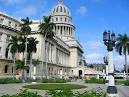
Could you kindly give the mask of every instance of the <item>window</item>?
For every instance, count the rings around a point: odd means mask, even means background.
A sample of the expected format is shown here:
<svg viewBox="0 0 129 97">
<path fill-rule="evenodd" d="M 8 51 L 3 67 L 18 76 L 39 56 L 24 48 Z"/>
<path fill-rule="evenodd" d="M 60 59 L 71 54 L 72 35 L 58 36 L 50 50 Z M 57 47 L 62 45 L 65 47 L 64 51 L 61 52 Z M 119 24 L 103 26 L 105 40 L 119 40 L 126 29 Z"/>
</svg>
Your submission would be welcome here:
<svg viewBox="0 0 129 97">
<path fill-rule="evenodd" d="M 0 18 L 0 24 L 3 24 L 4 19 L 2 18 Z"/>
<path fill-rule="evenodd" d="M 4 72 L 5 73 L 9 72 L 8 71 L 8 66 L 6 64 Z"/>
<path fill-rule="evenodd" d="M 11 21 L 9 21 L 8 24 L 9 27 L 11 27 Z"/>
<path fill-rule="evenodd" d="M 58 8 L 57 6 L 56 12 L 58 12 Z"/>
<path fill-rule="evenodd" d="M 0 55 L 1 53 L 1 46 L 0 48 Z"/>
<path fill-rule="evenodd" d="M 62 12 L 62 7 L 60 7 L 60 12 Z"/>
<path fill-rule="evenodd" d="M 58 21 L 58 18 L 56 18 L 56 21 Z"/>
<path fill-rule="evenodd" d="M 54 19 L 52 17 L 52 22 L 54 22 Z"/>
<path fill-rule="evenodd" d="M 8 42 L 10 38 L 10 36 L 8 34 L 7 37 L 6 41 Z"/>
<path fill-rule="evenodd" d="M 12 68 L 12 74 L 13 72 L 13 66 Z"/>
<path fill-rule="evenodd" d="M 68 14 L 69 16 L 69 12 L 68 10 Z"/>
<path fill-rule="evenodd" d="M 2 34 L 0 34 L 0 42 L 2 38 Z"/>
<path fill-rule="evenodd" d="M 67 21 L 66 17 L 65 19 L 65 23 Z"/>
<path fill-rule="evenodd" d="M 5 57 L 8 58 L 8 53 L 9 49 L 7 47 L 6 50 Z"/>
<path fill-rule="evenodd" d="M 62 17 L 61 16 L 60 21 L 62 21 Z"/>
<path fill-rule="evenodd" d="M 52 12 L 55 12 L 55 8 L 54 11 Z"/>
<path fill-rule="evenodd" d="M 66 9 L 64 7 L 64 11 L 66 14 Z"/>
<path fill-rule="evenodd" d="M 17 29 L 17 24 L 15 24 L 15 29 Z"/>
</svg>

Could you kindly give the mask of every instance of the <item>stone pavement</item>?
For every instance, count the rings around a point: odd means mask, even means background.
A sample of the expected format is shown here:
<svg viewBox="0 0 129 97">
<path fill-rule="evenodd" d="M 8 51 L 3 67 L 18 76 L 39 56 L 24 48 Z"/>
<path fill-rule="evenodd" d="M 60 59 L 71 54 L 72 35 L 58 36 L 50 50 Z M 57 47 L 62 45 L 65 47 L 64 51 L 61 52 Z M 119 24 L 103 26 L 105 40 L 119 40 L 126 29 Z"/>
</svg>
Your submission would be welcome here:
<svg viewBox="0 0 129 97">
<path fill-rule="evenodd" d="M 21 84 L 23 83 L 19 84 L 0 84 L 0 96 L 3 95 L 8 94 L 12 95 L 13 94 L 17 94 L 15 93 L 19 92 L 22 87 L 23 86 L 27 84 Z M 86 84 L 79 82 L 69 82 L 69 84 L 76 84 L 85 85 L 89 87 L 84 89 L 78 89 L 73 91 L 79 91 L 80 93 L 85 91 L 88 90 L 95 90 L 106 91 L 106 88 L 107 86 L 103 84 Z M 117 86 L 119 95 L 119 97 L 129 97 L 129 86 Z M 41 90 L 36 91 L 39 93 L 37 94 L 44 95 L 45 93 L 45 91 Z M 35 91 L 37 90 L 33 90 L 31 91 Z"/>
</svg>

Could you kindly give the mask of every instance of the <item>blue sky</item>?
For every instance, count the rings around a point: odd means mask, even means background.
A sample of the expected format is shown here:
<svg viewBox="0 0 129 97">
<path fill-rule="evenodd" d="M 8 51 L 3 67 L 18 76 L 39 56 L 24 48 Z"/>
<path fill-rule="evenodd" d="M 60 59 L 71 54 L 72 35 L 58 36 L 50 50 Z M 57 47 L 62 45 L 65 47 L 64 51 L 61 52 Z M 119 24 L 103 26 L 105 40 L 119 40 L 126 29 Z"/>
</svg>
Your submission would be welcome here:
<svg viewBox="0 0 129 97">
<path fill-rule="evenodd" d="M 116 34 L 121 33 L 121 34 L 126 33 L 129 35 L 129 0 L 64 0 L 65 5 L 70 9 L 73 18 L 73 22 L 76 27 L 76 36 L 79 40 L 83 46 L 83 48 L 85 52 L 86 61 L 89 63 L 103 63 L 103 56 L 107 55 L 106 48 L 103 44 L 102 38 L 102 34 L 105 29 L 108 29 L 114 31 Z M 31 18 L 29 19 L 36 19 L 34 20 L 41 19 L 43 15 L 48 15 L 53 7 L 57 4 L 57 0 L 0 0 L 0 11 L 4 12 L 5 13 L 18 19 L 27 17 L 27 16 Z M 114 64 L 115 64 L 117 68 L 122 68 L 124 63 L 124 58 L 123 56 L 119 56 L 114 50 Z"/>
</svg>

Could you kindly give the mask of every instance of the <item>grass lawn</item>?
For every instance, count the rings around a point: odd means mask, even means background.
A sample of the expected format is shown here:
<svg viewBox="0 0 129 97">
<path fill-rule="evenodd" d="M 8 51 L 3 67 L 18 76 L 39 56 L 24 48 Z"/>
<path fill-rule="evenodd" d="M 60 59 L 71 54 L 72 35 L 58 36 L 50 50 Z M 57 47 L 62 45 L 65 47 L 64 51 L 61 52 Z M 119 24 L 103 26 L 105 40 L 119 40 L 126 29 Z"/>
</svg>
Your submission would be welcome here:
<svg viewBox="0 0 129 97">
<path fill-rule="evenodd" d="M 27 85 L 22 87 L 25 88 L 32 89 L 45 90 L 59 90 L 72 89 L 77 89 L 86 88 L 87 86 L 80 85 L 72 84 L 35 84 L 33 85 Z"/>
</svg>

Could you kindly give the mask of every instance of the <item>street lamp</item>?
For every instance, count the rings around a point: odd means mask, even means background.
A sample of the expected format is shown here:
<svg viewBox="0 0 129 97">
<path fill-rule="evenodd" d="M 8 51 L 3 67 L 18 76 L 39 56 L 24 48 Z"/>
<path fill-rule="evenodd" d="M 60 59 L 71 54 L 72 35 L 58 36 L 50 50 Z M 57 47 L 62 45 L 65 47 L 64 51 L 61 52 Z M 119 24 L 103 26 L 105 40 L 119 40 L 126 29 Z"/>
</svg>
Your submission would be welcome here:
<svg viewBox="0 0 129 97">
<path fill-rule="evenodd" d="M 107 56 L 106 56 L 102 59 L 104 59 L 104 62 L 106 66 L 106 84 L 108 81 L 108 63 Z"/>
<path fill-rule="evenodd" d="M 103 34 L 103 39 L 104 43 L 107 47 L 108 55 L 108 77 L 109 81 L 108 84 L 109 82 L 107 89 L 107 93 L 108 97 L 117 97 L 118 96 L 117 92 L 117 88 L 115 87 L 114 72 L 113 57 L 113 52 L 112 54 L 113 48 L 115 45 L 115 41 L 116 43 L 115 38 L 115 34 L 110 32 L 111 31 L 106 32 L 108 31 L 104 31 Z"/>
</svg>

